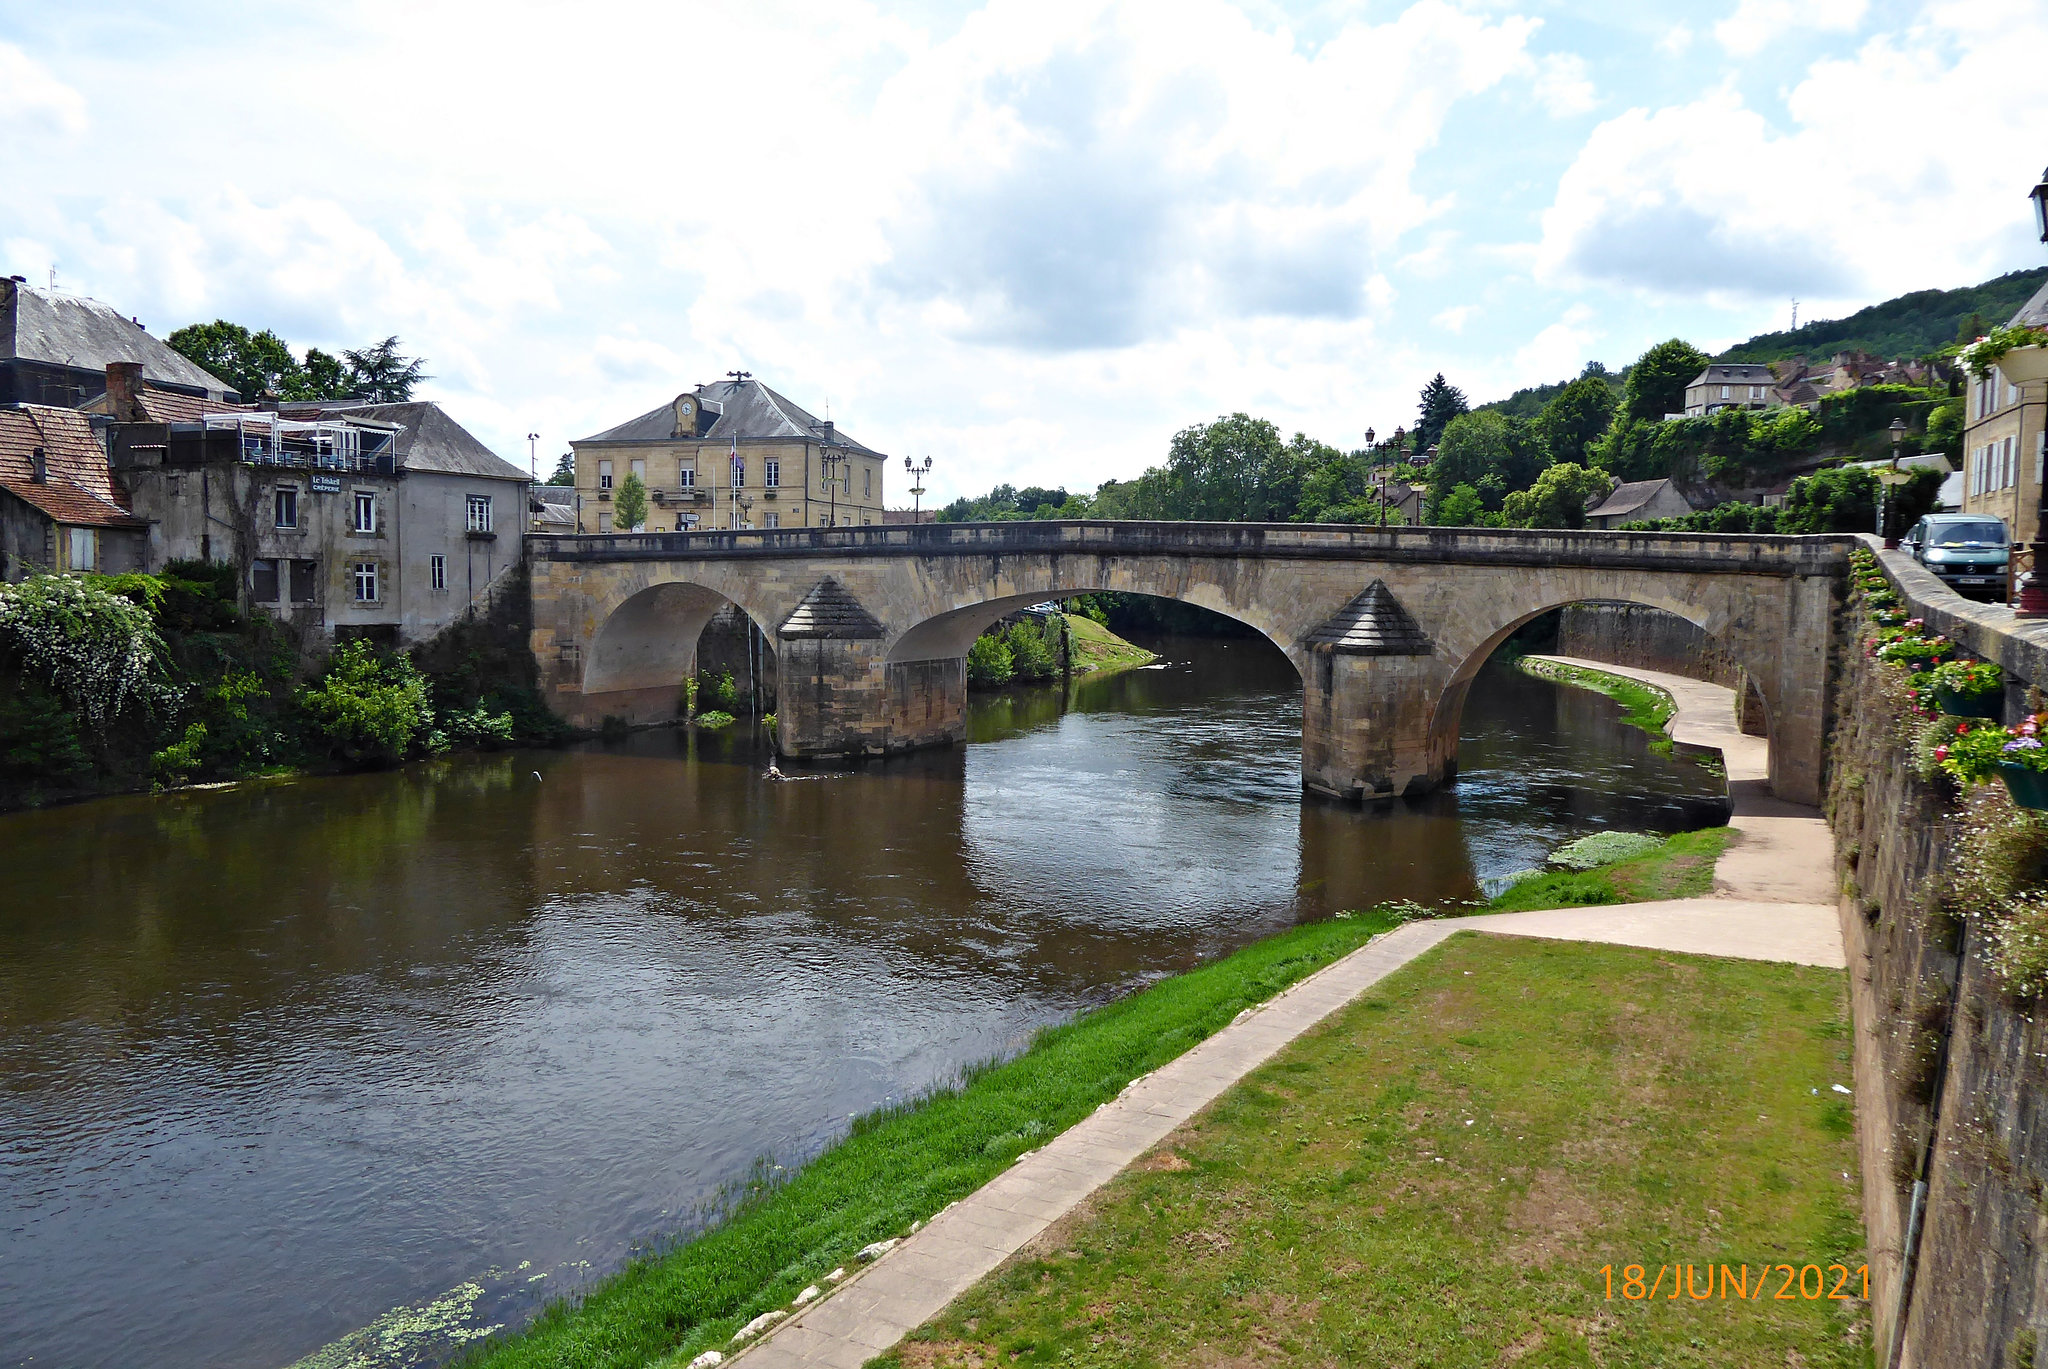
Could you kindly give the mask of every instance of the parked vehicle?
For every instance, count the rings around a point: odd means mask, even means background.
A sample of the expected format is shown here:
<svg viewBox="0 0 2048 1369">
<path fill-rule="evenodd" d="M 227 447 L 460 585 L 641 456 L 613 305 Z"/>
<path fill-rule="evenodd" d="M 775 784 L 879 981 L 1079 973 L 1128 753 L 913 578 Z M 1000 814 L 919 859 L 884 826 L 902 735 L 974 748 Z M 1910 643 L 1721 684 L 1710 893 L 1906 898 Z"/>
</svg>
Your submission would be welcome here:
<svg viewBox="0 0 2048 1369">
<path fill-rule="evenodd" d="M 1901 541 L 1901 547 L 1951 588 L 1966 596 L 2004 599 L 2011 541 L 2004 520 L 1981 514 L 1933 514 L 1921 519 Z"/>
</svg>

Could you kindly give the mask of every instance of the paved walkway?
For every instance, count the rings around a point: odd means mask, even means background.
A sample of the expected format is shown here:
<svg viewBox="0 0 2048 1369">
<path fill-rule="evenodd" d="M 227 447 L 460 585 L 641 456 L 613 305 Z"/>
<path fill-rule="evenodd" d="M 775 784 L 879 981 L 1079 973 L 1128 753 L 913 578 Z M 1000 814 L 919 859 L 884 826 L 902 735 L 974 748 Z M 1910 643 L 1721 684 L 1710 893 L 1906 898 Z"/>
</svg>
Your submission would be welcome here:
<svg viewBox="0 0 2048 1369">
<path fill-rule="evenodd" d="M 851 1369 L 891 1347 L 1286 1045 L 1391 973 L 1463 930 L 1632 945 L 1673 951 L 1841 967 L 1845 962 L 1831 891 L 1832 850 L 1817 811 L 1778 802 L 1760 789 L 1767 766 L 1766 743 L 1741 734 L 1734 721 L 1732 691 L 1678 677 L 1567 658 L 1549 658 L 1639 678 L 1669 691 L 1680 708 L 1668 727 L 1675 739 L 1721 748 L 1727 763 L 1737 838 L 1719 864 L 1713 898 L 1477 916 L 1410 923 L 1385 934 L 1290 988 L 1149 1076 L 922 1227 L 834 1293 L 796 1312 L 743 1352 L 746 1369 L 834 1366 Z"/>
</svg>

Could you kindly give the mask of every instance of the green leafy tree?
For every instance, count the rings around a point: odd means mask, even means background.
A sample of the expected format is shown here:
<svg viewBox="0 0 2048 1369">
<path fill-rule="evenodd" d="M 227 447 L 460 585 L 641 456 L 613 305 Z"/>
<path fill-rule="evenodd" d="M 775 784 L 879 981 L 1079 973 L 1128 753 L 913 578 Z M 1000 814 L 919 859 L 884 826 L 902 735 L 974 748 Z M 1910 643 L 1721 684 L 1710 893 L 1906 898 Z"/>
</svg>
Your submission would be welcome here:
<svg viewBox="0 0 2048 1369">
<path fill-rule="evenodd" d="M 1445 430 L 1452 420 L 1468 412 L 1469 406 L 1462 390 L 1450 385 L 1440 371 L 1420 392 L 1419 417 L 1412 434 L 1414 451 L 1425 452 L 1431 446 L 1439 443 Z"/>
<path fill-rule="evenodd" d="M 1036 624 L 1026 621 L 1013 624 L 1005 635 L 1004 642 L 1010 653 L 1014 678 L 1029 681 L 1042 681 L 1054 678 L 1058 669 L 1056 656 L 1046 641 L 1042 629 Z"/>
<path fill-rule="evenodd" d="M 1588 505 L 1612 491 L 1615 481 L 1606 472 L 1563 461 L 1544 470 L 1530 489 L 1509 493 L 1504 500 L 1502 522 L 1509 526 L 1529 528 L 1583 528 Z"/>
<path fill-rule="evenodd" d="M 203 369 L 229 383 L 244 401 L 252 402 L 266 392 L 289 396 L 305 385 L 305 370 L 282 339 L 268 330 L 256 332 L 222 319 L 210 323 L 189 325 L 167 335 L 167 344 Z"/>
<path fill-rule="evenodd" d="M 629 473 L 617 488 L 614 497 L 613 527 L 618 531 L 629 532 L 641 528 L 647 519 L 648 497 L 646 485 L 638 474 Z"/>
<path fill-rule="evenodd" d="M 298 705 L 335 758 L 355 764 L 395 764 L 425 744 L 435 722 L 427 682 L 404 656 L 381 660 L 368 644 L 356 640 L 336 648 L 320 681 L 298 690 Z"/>
<path fill-rule="evenodd" d="M 284 398 L 298 400 L 327 400 L 348 398 L 350 394 L 350 380 L 346 362 L 318 348 L 308 348 L 295 384 L 283 391 Z"/>
<path fill-rule="evenodd" d="M 1002 636 L 985 634 L 976 638 L 966 657 L 967 682 L 973 687 L 994 687 L 1008 683 L 1013 677 L 1013 658 L 1010 648 Z"/>
<path fill-rule="evenodd" d="M 1280 521 L 1292 514 L 1299 499 L 1301 473 L 1298 455 L 1283 444 L 1273 423 L 1239 413 L 1181 430 L 1171 441 L 1166 469 L 1169 517 L 1223 521 Z"/>
<path fill-rule="evenodd" d="M 545 483 L 551 486 L 566 487 L 575 485 L 575 471 L 573 453 L 564 453 L 559 457 L 555 469 Z"/>
<path fill-rule="evenodd" d="M 1535 431 L 1552 461 L 1580 463 L 1585 460 L 1587 447 L 1605 432 L 1611 423 L 1616 406 L 1614 391 L 1604 378 L 1587 375 L 1571 382 L 1544 406 L 1535 421 Z"/>
<path fill-rule="evenodd" d="M 1667 414 L 1683 412 L 1686 386 L 1710 363 L 1707 355 L 1683 340 L 1674 338 L 1650 347 L 1628 371 L 1624 384 L 1622 411 L 1628 418 L 1655 423 Z"/>
<path fill-rule="evenodd" d="M 383 403 L 405 402 L 411 399 L 414 386 L 433 377 L 424 373 L 424 359 L 402 355 L 398 336 L 391 336 L 365 349 L 344 351 L 348 384 L 353 394 L 369 401 Z"/>
<path fill-rule="evenodd" d="M 1429 484 L 1439 500 L 1460 484 L 1471 486 L 1484 500 L 1489 510 L 1497 510 L 1505 494 L 1532 485 L 1545 464 L 1543 451 L 1528 422 L 1484 410 L 1459 416 L 1449 424 L 1438 444 L 1438 455 L 1429 467 Z M 1427 521 L 1443 523 L 1439 510 L 1433 508 Z"/>
<path fill-rule="evenodd" d="M 1484 526 L 1489 517 L 1483 497 L 1475 487 L 1468 483 L 1458 483 L 1434 502 L 1430 522 L 1444 526 Z"/>
</svg>

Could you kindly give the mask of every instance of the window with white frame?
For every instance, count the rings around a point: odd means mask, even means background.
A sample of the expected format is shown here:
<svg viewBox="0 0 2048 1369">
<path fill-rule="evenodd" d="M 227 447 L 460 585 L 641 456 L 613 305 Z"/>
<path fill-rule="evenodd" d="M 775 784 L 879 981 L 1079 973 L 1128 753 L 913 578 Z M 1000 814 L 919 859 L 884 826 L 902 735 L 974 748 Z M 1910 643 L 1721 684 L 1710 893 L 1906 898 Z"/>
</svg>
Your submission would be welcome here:
<svg viewBox="0 0 2048 1369">
<path fill-rule="evenodd" d="M 274 492 L 274 526 L 280 529 L 296 529 L 299 525 L 298 488 L 291 485 L 279 485 Z"/>
<path fill-rule="evenodd" d="M 466 499 L 467 530 L 473 533 L 488 533 L 492 531 L 492 497 L 488 495 L 469 494 Z"/>
<path fill-rule="evenodd" d="M 775 529 L 780 528 L 780 513 L 776 511 L 765 512 L 763 519 L 764 528 Z"/>
<path fill-rule="evenodd" d="M 695 488 L 696 480 L 696 471 L 693 465 L 679 465 L 678 474 L 678 488 L 685 490 L 691 490 Z"/>
<path fill-rule="evenodd" d="M 632 459 L 629 463 L 631 475 L 638 477 L 644 485 L 646 481 L 646 463 L 644 459 Z"/>
<path fill-rule="evenodd" d="M 864 469 L 863 492 L 863 498 L 872 498 L 873 492 L 872 486 L 874 473 L 872 468 Z"/>
<path fill-rule="evenodd" d="M 601 460 L 598 464 L 598 488 L 600 492 L 610 492 L 613 488 L 613 463 L 609 460 Z"/>
<path fill-rule="evenodd" d="M 374 491 L 356 489 L 353 493 L 352 519 L 351 528 L 356 533 L 373 533 L 377 530 L 376 509 L 376 495 Z"/>
<path fill-rule="evenodd" d="M 1720 397 L 1724 400 L 1731 398 L 1731 387 L 1723 384 L 1720 388 L 1721 392 Z"/>
<path fill-rule="evenodd" d="M 446 556 L 439 554 L 430 556 L 430 580 L 432 591 L 443 591 L 447 590 L 447 579 Z"/>
<path fill-rule="evenodd" d="M 779 459 L 769 458 L 764 461 L 764 485 L 768 488 L 778 488 L 780 483 L 779 478 Z"/>
<path fill-rule="evenodd" d="M 354 601 L 358 603 L 374 603 L 379 601 L 379 565 L 374 561 L 358 561 L 351 564 L 351 576 Z"/>
<path fill-rule="evenodd" d="M 729 513 L 729 528 L 736 530 L 743 528 L 742 513 L 739 509 L 731 509 Z"/>
<path fill-rule="evenodd" d="M 602 534 L 607 534 L 613 531 L 612 516 L 608 513 L 599 513 L 598 518 L 598 531 Z"/>
<path fill-rule="evenodd" d="M 97 571 L 99 543 L 97 530 L 90 528 L 72 527 L 67 530 L 68 569 L 75 571 Z"/>
</svg>

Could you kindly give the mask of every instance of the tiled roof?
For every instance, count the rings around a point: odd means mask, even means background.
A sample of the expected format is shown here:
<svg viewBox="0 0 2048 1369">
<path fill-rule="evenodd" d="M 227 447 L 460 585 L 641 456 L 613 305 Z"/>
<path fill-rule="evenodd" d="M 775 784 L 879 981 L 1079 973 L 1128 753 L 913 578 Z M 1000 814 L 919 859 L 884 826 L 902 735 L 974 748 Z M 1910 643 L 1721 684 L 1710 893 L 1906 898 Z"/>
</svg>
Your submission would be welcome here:
<svg viewBox="0 0 2048 1369">
<path fill-rule="evenodd" d="M 1671 483 L 1668 478 L 1622 483 L 1609 493 L 1604 501 L 1586 511 L 1586 517 L 1604 517 L 1617 516 L 1636 511 L 1646 505 L 1665 487 Z"/>
<path fill-rule="evenodd" d="M 759 381 L 721 381 L 689 391 L 719 416 L 702 438 L 687 437 L 708 443 L 770 439 L 825 441 L 825 424 L 784 396 Z M 674 401 L 581 441 L 588 443 L 667 441 L 677 439 Z M 879 455 L 844 432 L 833 429 L 830 440 L 854 450 Z"/>
<path fill-rule="evenodd" d="M 199 422 L 208 414 L 256 412 L 257 406 L 207 398 L 163 389 L 145 383 L 140 396 L 142 406 L 150 421 L 158 423 L 180 423 Z M 84 412 L 92 414 L 111 414 L 109 397 L 103 393 L 79 407 Z"/>
<path fill-rule="evenodd" d="M 139 361 L 144 378 L 215 394 L 233 394 L 232 386 L 207 372 L 107 304 L 90 297 L 35 288 L 23 282 L 0 280 L 0 358 L 10 357 L 99 372 L 111 361 Z"/>
<path fill-rule="evenodd" d="M 780 638 L 877 639 L 885 635 L 882 626 L 855 597 L 834 579 L 828 577 L 815 584 L 777 631 Z"/>
<path fill-rule="evenodd" d="M 126 494 L 113 479 L 102 444 L 92 431 L 87 417 L 75 410 L 36 405 L 0 410 L 0 486 L 57 522 L 74 525 L 130 528 L 148 525 L 131 513 Z M 47 481 L 35 482 L 32 452 L 39 445 L 45 451 Z"/>
<path fill-rule="evenodd" d="M 1344 654 L 1377 655 L 1429 655 L 1433 648 L 1425 633 L 1382 580 L 1375 580 L 1328 621 L 1305 638 L 1309 648 Z"/>
</svg>

